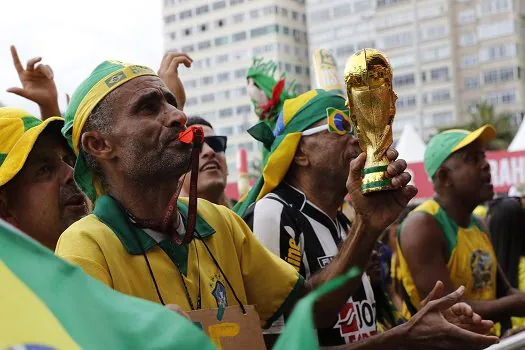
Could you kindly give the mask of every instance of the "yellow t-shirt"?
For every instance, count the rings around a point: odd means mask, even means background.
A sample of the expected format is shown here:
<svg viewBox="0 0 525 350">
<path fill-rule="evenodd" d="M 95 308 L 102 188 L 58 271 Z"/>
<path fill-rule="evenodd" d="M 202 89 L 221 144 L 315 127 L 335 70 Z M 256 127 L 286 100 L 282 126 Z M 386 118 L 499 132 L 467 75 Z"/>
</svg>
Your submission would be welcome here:
<svg viewBox="0 0 525 350">
<path fill-rule="evenodd" d="M 105 195 L 97 200 L 94 213 L 71 225 L 62 235 L 57 243 L 56 254 L 72 263 L 79 265 L 87 273 L 114 289 L 126 294 L 160 303 L 154 282 L 155 278 L 161 296 L 165 304 L 177 304 L 187 311 L 192 310 L 185 291 L 184 283 L 192 302 L 196 308 L 199 285 L 203 310 L 238 304 L 227 282 L 227 278 L 242 304 L 255 304 L 263 326 L 269 326 L 290 303 L 294 302 L 304 282 L 302 278 L 293 267 L 274 255 L 259 243 L 243 220 L 227 208 L 199 199 L 198 204 L 198 213 L 195 238 L 189 245 L 177 246 L 167 239 L 158 243 L 145 232 L 133 225 L 113 198 Z M 187 218 L 188 206 L 180 199 L 177 205 L 182 217 Z M 204 244 L 206 244 L 224 272 L 224 276 L 213 261 Z M 148 258 L 154 278 L 148 268 L 143 250 Z"/>
<path fill-rule="evenodd" d="M 447 266 L 452 281 L 457 289 L 461 284 L 466 288 L 464 296 L 465 300 L 492 300 L 496 298 L 497 259 L 489 237 L 483 230 L 477 220 L 473 215 L 469 227 L 460 227 L 451 219 L 435 200 L 428 200 L 415 209 L 414 212 L 424 212 L 433 216 L 441 227 L 447 243 Z M 412 278 L 406 261 L 401 250 L 401 244 L 398 244 L 399 269 L 396 274 L 402 287 L 403 308 L 402 312 L 404 317 L 409 318 L 414 311 L 419 309 L 421 300 L 420 295 Z"/>
<path fill-rule="evenodd" d="M 525 292 L 525 257 L 521 257 L 519 262 L 518 269 L 518 289 L 523 292 Z M 512 324 L 513 328 L 517 328 L 520 327 L 525 326 L 525 318 L 523 317 L 512 317 Z"/>
</svg>

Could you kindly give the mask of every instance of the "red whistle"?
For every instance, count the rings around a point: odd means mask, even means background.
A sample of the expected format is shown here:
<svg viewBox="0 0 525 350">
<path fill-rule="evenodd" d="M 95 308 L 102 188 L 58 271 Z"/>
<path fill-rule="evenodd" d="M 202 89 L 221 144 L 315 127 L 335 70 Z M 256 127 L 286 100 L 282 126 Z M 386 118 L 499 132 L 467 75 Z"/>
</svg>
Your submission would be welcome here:
<svg viewBox="0 0 525 350">
<path fill-rule="evenodd" d="M 183 143 L 189 144 L 192 143 L 198 138 L 200 139 L 200 143 L 203 143 L 204 139 L 204 137 L 203 128 L 200 126 L 192 125 L 185 130 L 179 133 L 178 140 Z"/>
</svg>

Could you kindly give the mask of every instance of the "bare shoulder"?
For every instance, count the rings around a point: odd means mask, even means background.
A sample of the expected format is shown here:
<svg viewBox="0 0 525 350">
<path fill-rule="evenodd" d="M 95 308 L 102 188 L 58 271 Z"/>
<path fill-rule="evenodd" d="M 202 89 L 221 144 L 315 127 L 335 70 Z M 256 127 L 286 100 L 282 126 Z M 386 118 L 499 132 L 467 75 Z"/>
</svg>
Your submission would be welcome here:
<svg viewBox="0 0 525 350">
<path fill-rule="evenodd" d="M 441 246 L 445 242 L 443 232 L 436 219 L 431 215 L 425 212 L 412 212 L 405 220 L 402 225 L 399 240 L 403 251 L 418 247 L 418 250 L 427 248 L 432 249 L 437 245 Z"/>
</svg>

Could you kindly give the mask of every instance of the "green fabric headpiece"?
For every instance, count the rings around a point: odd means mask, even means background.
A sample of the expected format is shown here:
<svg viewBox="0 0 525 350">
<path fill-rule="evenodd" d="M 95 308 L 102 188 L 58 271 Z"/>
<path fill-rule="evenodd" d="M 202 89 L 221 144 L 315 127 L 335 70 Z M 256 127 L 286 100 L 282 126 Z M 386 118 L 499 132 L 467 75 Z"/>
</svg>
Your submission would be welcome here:
<svg viewBox="0 0 525 350">
<path fill-rule="evenodd" d="M 291 164 L 303 132 L 315 123 L 327 118 L 327 114 L 331 110 L 338 110 L 349 113 L 343 97 L 333 92 L 318 89 L 307 92 L 295 98 L 286 100 L 280 113 L 273 131 L 262 121 L 247 131 L 255 138 L 261 142 L 270 153 L 262 174 L 248 194 L 238 202 L 233 210 L 242 217 L 250 205 L 274 189 L 284 178 Z"/>
<path fill-rule="evenodd" d="M 76 182 L 92 201 L 96 200 L 97 196 L 102 194 L 102 187 L 99 180 L 94 175 L 87 165 L 83 154 L 79 152 L 80 148 L 80 137 L 86 121 L 100 101 L 112 91 L 131 79 L 146 75 L 157 75 L 154 71 L 147 67 L 139 65 L 129 64 L 118 61 L 105 61 L 97 66 L 87 79 L 83 81 L 73 94 L 65 114 L 65 124 L 62 129 L 62 133 L 77 156 L 77 160 L 75 166 L 74 177 Z"/>
</svg>

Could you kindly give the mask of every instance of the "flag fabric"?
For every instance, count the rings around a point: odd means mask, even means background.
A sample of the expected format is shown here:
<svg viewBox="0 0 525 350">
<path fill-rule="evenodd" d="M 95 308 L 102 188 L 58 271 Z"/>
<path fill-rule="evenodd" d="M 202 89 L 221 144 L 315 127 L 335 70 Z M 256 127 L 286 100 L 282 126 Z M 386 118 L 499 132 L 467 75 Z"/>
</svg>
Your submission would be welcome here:
<svg viewBox="0 0 525 350">
<path fill-rule="evenodd" d="M 157 304 L 122 294 L 109 288 L 84 273 L 80 268 L 73 266 L 57 257 L 49 250 L 3 221 L 0 220 L 0 336 L 0 349 L 31 349 L 35 350 L 74 349 L 214 349 L 213 345 L 203 332 L 184 317 Z"/>
<path fill-rule="evenodd" d="M 327 282 L 311 292 L 305 297 L 295 306 L 291 315 L 285 324 L 284 331 L 278 339 L 273 349 L 276 350 L 314 350 L 319 349 L 319 343 L 313 319 L 313 308 L 315 303 L 320 297 L 333 291 L 340 287 L 352 279 L 361 276 L 361 271 L 357 268 L 351 268 L 347 273 Z"/>
</svg>

